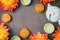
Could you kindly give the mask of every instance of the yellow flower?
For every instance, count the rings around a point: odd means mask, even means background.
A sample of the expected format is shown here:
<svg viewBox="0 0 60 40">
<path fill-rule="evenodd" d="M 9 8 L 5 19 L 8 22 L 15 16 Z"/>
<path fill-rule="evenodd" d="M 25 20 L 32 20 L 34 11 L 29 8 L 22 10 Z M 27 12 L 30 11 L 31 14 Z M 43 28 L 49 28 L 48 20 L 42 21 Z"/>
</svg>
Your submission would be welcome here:
<svg viewBox="0 0 60 40">
<path fill-rule="evenodd" d="M 9 32 L 8 33 L 9 28 L 6 28 L 8 27 L 3 25 L 5 24 L 0 24 L 0 40 L 8 40 Z"/>
</svg>

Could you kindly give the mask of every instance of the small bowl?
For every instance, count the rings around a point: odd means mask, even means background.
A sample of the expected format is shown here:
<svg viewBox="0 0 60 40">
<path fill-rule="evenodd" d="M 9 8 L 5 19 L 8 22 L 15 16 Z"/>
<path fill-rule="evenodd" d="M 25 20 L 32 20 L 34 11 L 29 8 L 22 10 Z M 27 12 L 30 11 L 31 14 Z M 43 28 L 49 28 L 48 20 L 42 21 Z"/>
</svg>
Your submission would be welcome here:
<svg viewBox="0 0 60 40">
<path fill-rule="evenodd" d="M 31 0 L 20 0 L 22 5 L 29 5 L 31 2 Z"/>
<path fill-rule="evenodd" d="M 14 36 L 10 39 L 13 40 L 21 40 L 19 36 Z"/>
<path fill-rule="evenodd" d="M 53 33 L 55 28 L 53 24 L 51 23 L 46 23 L 44 26 L 44 31 L 49 34 Z"/>
</svg>

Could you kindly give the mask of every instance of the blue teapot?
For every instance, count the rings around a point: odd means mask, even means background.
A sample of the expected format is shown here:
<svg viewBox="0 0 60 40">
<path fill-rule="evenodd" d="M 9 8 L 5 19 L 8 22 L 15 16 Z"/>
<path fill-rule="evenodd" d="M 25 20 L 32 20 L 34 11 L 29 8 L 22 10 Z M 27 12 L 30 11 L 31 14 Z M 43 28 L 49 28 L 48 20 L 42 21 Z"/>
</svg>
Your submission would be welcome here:
<svg viewBox="0 0 60 40">
<path fill-rule="evenodd" d="M 59 8 L 55 6 L 53 6 L 48 3 L 47 8 L 46 15 L 47 19 L 51 22 L 58 22 L 59 26 L 60 24 L 60 8 Z"/>
</svg>

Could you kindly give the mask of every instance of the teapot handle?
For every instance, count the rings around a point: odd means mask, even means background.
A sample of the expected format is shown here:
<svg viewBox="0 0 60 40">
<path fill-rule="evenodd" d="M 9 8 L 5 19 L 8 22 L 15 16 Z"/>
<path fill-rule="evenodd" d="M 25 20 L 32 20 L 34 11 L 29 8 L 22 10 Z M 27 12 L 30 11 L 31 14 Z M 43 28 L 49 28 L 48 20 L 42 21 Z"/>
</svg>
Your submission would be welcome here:
<svg viewBox="0 0 60 40">
<path fill-rule="evenodd" d="M 58 20 L 58 24 L 60 25 L 60 17 Z"/>
<path fill-rule="evenodd" d="M 58 23 L 60 26 L 60 20 L 59 18 Z"/>
</svg>

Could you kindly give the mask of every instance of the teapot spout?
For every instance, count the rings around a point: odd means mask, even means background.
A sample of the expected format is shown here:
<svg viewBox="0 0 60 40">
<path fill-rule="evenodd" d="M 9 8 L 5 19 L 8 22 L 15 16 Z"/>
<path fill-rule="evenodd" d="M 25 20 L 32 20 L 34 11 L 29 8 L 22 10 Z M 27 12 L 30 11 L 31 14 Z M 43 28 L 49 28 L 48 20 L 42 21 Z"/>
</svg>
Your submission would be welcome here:
<svg viewBox="0 0 60 40">
<path fill-rule="evenodd" d="M 47 5 L 47 9 L 48 9 L 52 6 L 51 5 L 49 2 Z"/>
</svg>

